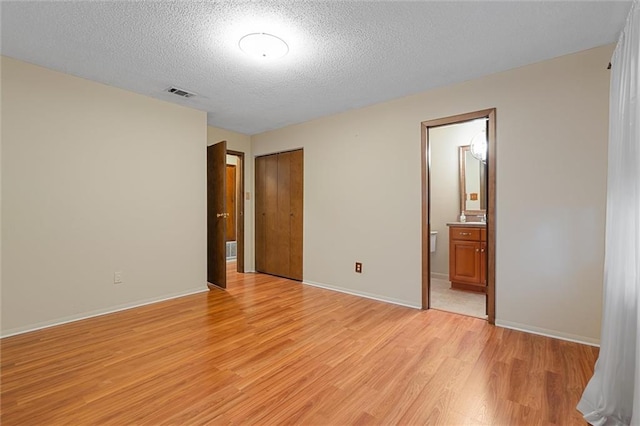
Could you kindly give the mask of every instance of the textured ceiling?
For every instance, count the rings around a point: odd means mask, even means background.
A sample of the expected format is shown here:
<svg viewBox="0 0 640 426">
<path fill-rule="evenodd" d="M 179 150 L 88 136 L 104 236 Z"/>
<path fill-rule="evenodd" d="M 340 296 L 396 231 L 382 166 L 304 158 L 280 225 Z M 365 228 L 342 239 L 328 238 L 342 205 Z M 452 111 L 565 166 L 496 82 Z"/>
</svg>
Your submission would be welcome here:
<svg viewBox="0 0 640 426">
<path fill-rule="evenodd" d="M 629 1 L 581 1 L 359 2 L 152 2 L 34 1 L 12 2 L 3 1 L 1 7 L 1 54 L 46 67 L 150 96 L 208 111 L 208 124 L 248 134 L 253 134 L 439 87 L 616 41 L 631 5 Z M 284 58 L 268 62 L 255 60 L 244 55 L 238 48 L 238 39 L 250 32 L 272 33 L 286 40 L 291 51 Z M 162 92 L 172 85 L 197 93 L 197 97 L 184 99 Z"/>
</svg>

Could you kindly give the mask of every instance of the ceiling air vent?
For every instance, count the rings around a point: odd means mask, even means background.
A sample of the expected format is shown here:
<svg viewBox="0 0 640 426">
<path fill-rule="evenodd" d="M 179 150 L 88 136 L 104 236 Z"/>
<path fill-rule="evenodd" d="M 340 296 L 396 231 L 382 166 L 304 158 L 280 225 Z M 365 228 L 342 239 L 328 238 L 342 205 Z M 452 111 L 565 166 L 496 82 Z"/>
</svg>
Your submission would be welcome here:
<svg viewBox="0 0 640 426">
<path fill-rule="evenodd" d="M 196 94 L 187 91 L 176 87 L 171 87 L 166 90 L 169 93 L 171 93 L 184 98 L 188 98 L 196 96 Z"/>
</svg>

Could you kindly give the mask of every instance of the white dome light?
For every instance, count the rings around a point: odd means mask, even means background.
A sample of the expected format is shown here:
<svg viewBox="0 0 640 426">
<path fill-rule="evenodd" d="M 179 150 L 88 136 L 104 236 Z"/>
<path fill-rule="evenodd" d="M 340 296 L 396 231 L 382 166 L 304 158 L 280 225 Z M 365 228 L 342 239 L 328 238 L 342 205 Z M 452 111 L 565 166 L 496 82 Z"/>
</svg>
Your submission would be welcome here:
<svg viewBox="0 0 640 426">
<path fill-rule="evenodd" d="M 265 33 L 252 33 L 241 38 L 239 42 L 239 46 L 242 51 L 250 55 L 267 59 L 283 57 L 288 53 L 289 49 L 287 44 L 283 40 L 276 36 Z"/>
<path fill-rule="evenodd" d="M 473 137 L 470 143 L 470 151 L 473 156 L 484 163 L 486 163 L 488 145 L 486 133 L 485 128 Z"/>
</svg>

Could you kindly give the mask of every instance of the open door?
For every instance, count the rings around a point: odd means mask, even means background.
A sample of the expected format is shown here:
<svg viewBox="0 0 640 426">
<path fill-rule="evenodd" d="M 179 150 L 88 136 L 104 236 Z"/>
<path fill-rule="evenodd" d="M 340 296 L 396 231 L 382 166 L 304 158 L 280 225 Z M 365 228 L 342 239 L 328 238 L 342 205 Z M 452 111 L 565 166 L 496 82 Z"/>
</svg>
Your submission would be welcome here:
<svg viewBox="0 0 640 426">
<path fill-rule="evenodd" d="M 207 147 L 207 279 L 209 288 L 226 288 L 226 255 L 225 251 L 226 237 L 226 221 L 229 215 L 226 209 L 226 198 L 225 194 L 226 182 L 226 140 Z"/>
<path fill-rule="evenodd" d="M 422 309 L 429 309 L 433 306 L 430 297 L 432 272 L 430 243 L 431 227 L 431 187 L 432 151 L 430 129 L 482 119 L 486 119 L 487 150 L 485 191 L 487 198 L 485 211 L 486 219 L 486 242 L 478 241 L 479 246 L 476 251 L 480 250 L 480 257 L 485 273 L 479 274 L 481 282 L 486 282 L 486 290 L 485 307 L 489 324 L 495 324 L 495 298 L 496 236 L 495 232 L 496 216 L 496 108 L 484 110 L 421 122 L 422 144 L 421 153 L 422 171 Z"/>
<path fill-rule="evenodd" d="M 236 175 L 236 187 L 235 220 L 236 241 L 237 241 L 236 271 L 239 273 L 245 273 L 244 264 L 244 221 L 245 217 L 244 210 L 244 160 L 245 154 L 239 151 L 227 150 L 227 156 L 231 156 L 236 157 L 238 171 Z M 231 214 L 233 209 L 227 203 L 227 212 Z M 227 235 L 230 225 L 229 220 L 227 220 Z"/>
</svg>

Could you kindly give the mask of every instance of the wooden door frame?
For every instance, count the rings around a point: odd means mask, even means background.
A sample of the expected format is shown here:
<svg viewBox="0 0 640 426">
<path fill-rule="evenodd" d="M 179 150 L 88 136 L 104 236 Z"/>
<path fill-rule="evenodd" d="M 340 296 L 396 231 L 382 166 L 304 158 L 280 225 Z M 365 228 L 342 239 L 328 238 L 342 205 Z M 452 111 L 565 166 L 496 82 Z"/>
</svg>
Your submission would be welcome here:
<svg viewBox="0 0 640 426">
<path fill-rule="evenodd" d="M 237 265 L 237 273 L 244 273 L 245 271 L 244 259 L 245 255 L 245 238 L 244 234 L 245 206 L 244 200 L 245 182 L 245 155 L 243 152 L 227 149 L 227 155 L 236 156 L 238 159 L 238 171 L 239 181 L 235 182 L 238 188 L 236 198 L 236 221 L 237 227 L 236 231 L 237 253 L 236 263 Z"/>
<path fill-rule="evenodd" d="M 421 122 L 421 161 L 422 203 L 422 309 L 430 309 L 430 232 L 431 228 L 430 219 L 430 162 L 429 129 L 442 126 L 466 122 L 482 118 L 488 118 L 488 152 L 487 159 L 488 181 L 487 220 L 487 317 L 489 324 L 495 324 L 495 282 L 496 240 L 495 236 L 496 222 L 496 122 L 496 109 L 493 108 Z"/>
</svg>

